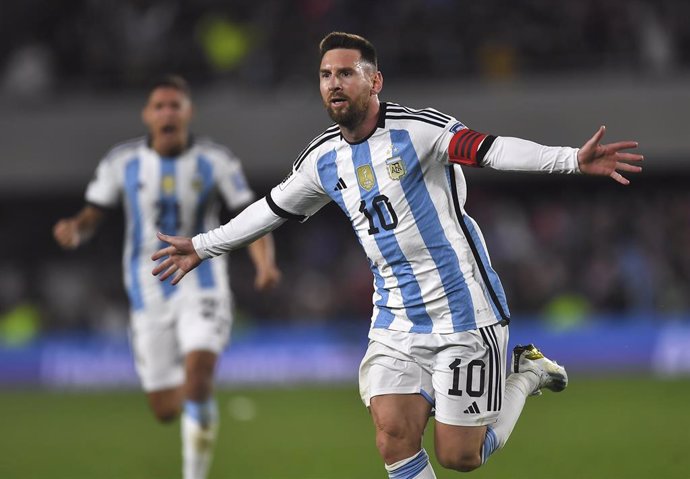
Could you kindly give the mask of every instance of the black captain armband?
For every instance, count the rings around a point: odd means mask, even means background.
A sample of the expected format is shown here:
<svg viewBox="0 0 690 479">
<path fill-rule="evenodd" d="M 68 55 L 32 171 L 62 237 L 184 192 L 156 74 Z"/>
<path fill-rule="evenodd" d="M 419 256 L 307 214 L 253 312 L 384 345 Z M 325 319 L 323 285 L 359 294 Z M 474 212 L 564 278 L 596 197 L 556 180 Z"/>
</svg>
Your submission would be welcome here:
<svg viewBox="0 0 690 479">
<path fill-rule="evenodd" d="M 287 219 L 295 220 L 301 222 L 307 218 L 305 216 L 293 214 L 283 209 L 276 204 L 269 193 L 265 198 L 269 207 L 273 212 L 275 214 L 280 217 Z"/>
<path fill-rule="evenodd" d="M 457 132 L 451 139 L 448 150 L 449 158 L 450 162 L 473 167 L 481 167 L 483 158 L 496 138 L 494 135 L 489 135 L 477 132 L 470 129 L 466 128 Z"/>
</svg>

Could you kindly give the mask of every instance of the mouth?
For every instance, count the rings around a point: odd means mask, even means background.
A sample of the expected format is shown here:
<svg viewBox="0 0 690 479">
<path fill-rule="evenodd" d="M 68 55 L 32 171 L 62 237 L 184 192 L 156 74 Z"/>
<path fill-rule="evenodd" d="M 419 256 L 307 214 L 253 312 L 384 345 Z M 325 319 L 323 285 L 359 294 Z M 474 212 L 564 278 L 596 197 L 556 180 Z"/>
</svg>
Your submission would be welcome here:
<svg viewBox="0 0 690 479">
<path fill-rule="evenodd" d="M 162 134 L 173 134 L 177 132 L 177 126 L 171 124 L 167 124 L 167 125 L 162 126 L 160 130 Z"/>
<path fill-rule="evenodd" d="M 329 104 L 334 107 L 339 107 L 344 105 L 347 104 L 347 99 L 343 97 L 333 97 L 329 100 Z"/>
</svg>

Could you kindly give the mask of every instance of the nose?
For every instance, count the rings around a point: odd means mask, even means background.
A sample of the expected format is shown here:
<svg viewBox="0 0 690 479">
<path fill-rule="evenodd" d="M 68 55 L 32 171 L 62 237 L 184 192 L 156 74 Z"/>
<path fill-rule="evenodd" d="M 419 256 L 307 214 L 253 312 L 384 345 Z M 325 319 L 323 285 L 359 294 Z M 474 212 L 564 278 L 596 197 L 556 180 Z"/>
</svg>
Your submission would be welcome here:
<svg viewBox="0 0 690 479">
<path fill-rule="evenodd" d="M 337 75 L 332 75 L 328 78 L 328 81 L 327 86 L 329 91 L 336 91 L 340 89 L 341 89 L 341 87 L 339 79 L 338 79 Z"/>
</svg>

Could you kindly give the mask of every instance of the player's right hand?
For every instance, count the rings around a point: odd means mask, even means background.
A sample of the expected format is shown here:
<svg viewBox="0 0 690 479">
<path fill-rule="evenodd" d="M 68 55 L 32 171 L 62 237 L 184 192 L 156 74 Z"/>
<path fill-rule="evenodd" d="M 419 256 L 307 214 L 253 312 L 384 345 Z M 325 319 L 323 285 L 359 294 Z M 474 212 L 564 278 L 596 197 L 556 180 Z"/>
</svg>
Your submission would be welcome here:
<svg viewBox="0 0 690 479">
<path fill-rule="evenodd" d="M 153 275 L 158 276 L 162 282 L 175 273 L 171 283 L 175 285 L 190 271 L 197 267 L 202 261 L 194 248 L 191 238 L 179 236 L 171 236 L 158 232 L 157 236 L 160 240 L 171 245 L 160 249 L 152 255 L 151 260 L 156 261 L 163 259 L 152 271 Z"/>
<path fill-rule="evenodd" d="M 72 218 L 66 218 L 58 221 L 53 228 L 53 235 L 57 243 L 64 249 L 72 250 L 77 248 L 81 242 L 81 237 L 76 220 Z"/>
</svg>

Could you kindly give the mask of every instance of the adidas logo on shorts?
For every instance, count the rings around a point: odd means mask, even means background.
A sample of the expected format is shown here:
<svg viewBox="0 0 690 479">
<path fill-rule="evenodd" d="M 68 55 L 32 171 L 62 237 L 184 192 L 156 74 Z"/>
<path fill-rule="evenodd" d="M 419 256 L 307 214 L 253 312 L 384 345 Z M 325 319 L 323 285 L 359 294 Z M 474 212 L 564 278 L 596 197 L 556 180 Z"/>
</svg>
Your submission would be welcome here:
<svg viewBox="0 0 690 479">
<path fill-rule="evenodd" d="M 463 411 L 466 414 L 478 414 L 481 412 L 480 411 L 476 402 L 477 401 L 473 401 L 473 402 L 468 408 Z"/>
</svg>

